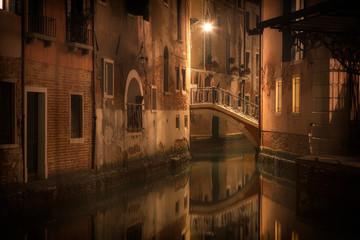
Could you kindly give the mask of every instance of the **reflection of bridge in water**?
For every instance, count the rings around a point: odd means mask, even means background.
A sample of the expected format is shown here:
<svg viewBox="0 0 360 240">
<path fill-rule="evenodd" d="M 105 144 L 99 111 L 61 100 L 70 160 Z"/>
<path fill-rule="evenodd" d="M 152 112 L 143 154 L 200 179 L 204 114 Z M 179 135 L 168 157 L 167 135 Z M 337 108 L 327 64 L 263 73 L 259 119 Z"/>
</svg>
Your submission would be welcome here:
<svg viewBox="0 0 360 240">
<path fill-rule="evenodd" d="M 233 122 L 235 126 L 237 126 L 252 143 L 255 147 L 259 145 L 259 133 L 258 129 L 259 107 L 255 104 L 240 97 L 234 95 L 229 91 L 220 88 L 210 87 L 203 88 L 191 88 L 191 103 L 190 108 L 192 112 L 201 113 L 209 113 L 213 115 L 218 117 L 222 117 Z"/>
</svg>

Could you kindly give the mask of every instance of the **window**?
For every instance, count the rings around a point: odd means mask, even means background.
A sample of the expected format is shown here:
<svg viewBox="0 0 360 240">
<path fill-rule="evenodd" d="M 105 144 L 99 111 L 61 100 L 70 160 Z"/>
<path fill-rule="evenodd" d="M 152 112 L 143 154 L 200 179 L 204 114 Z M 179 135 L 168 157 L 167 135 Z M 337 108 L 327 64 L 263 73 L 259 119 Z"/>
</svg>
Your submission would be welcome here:
<svg viewBox="0 0 360 240">
<path fill-rule="evenodd" d="M 5 82 L 0 82 L 0 110 L 1 114 L 0 121 L 0 144 L 15 144 L 15 83 Z"/>
<path fill-rule="evenodd" d="M 181 40 L 181 26 L 182 28 L 181 23 L 181 0 L 177 0 L 177 39 L 180 40 Z"/>
<path fill-rule="evenodd" d="M 17 5 L 21 4 L 20 1 L 14 0 L 0 0 L 0 9 L 6 10 L 6 11 L 14 13 L 18 12 L 15 10 L 20 8 L 18 7 L 21 7 L 21 5 L 19 6 Z"/>
<path fill-rule="evenodd" d="M 82 95 L 71 95 L 71 138 L 79 138 L 83 137 L 83 104 Z"/>
<path fill-rule="evenodd" d="M 300 113 L 300 77 L 294 77 L 292 80 L 292 112 L 295 113 Z"/>
<path fill-rule="evenodd" d="M 245 26 L 247 32 L 250 28 L 250 13 L 247 11 L 246 10 L 245 17 Z"/>
<path fill-rule="evenodd" d="M 225 46 L 226 54 L 225 52 L 226 56 L 226 72 L 229 73 L 230 71 L 230 44 L 231 44 L 230 40 L 230 36 L 227 36 L 226 41 L 226 48 Z"/>
<path fill-rule="evenodd" d="M 259 62 L 260 64 L 259 59 L 259 54 L 256 54 L 256 71 L 255 69 L 257 78 L 259 75 L 259 64 L 260 66 Z"/>
<path fill-rule="evenodd" d="M 242 4 L 242 0 L 238 0 L 238 7 L 241 8 Z"/>
<path fill-rule="evenodd" d="M 151 110 L 154 111 L 157 109 L 156 101 L 157 97 L 157 90 L 156 86 L 151 86 Z"/>
<path fill-rule="evenodd" d="M 176 90 L 180 90 L 180 71 L 179 67 L 175 67 L 176 75 Z"/>
<path fill-rule="evenodd" d="M 175 213 L 179 213 L 179 201 L 180 200 L 176 201 L 175 206 Z"/>
<path fill-rule="evenodd" d="M 103 75 L 104 93 L 104 97 L 113 97 L 114 95 L 114 61 L 109 59 L 105 59 L 104 57 L 103 62 Z"/>
<path fill-rule="evenodd" d="M 169 89 L 167 88 L 169 87 L 168 84 L 168 72 L 169 58 L 168 49 L 166 46 L 164 49 L 164 75 L 163 90 L 164 92 L 168 92 Z"/>
<path fill-rule="evenodd" d="M 279 221 L 275 220 L 275 240 L 281 240 L 281 225 Z"/>
<path fill-rule="evenodd" d="M 182 69 L 182 79 L 183 85 L 182 83 L 183 91 L 186 91 L 186 69 Z"/>
<path fill-rule="evenodd" d="M 184 127 L 187 128 L 188 126 L 188 117 L 186 114 L 184 117 Z"/>
<path fill-rule="evenodd" d="M 133 15 L 138 16 L 143 16 L 143 19 L 147 21 L 149 21 L 149 0 L 127 0 L 126 3 L 127 8 L 127 12 Z"/>
<path fill-rule="evenodd" d="M 184 198 L 184 209 L 186 209 L 188 204 L 188 199 L 186 195 Z"/>
<path fill-rule="evenodd" d="M 250 66 L 250 52 L 246 52 L 245 55 L 245 69 L 249 68 Z"/>
<path fill-rule="evenodd" d="M 282 81 L 283 80 L 279 79 L 277 80 L 276 81 L 275 98 L 276 99 L 275 102 L 275 112 L 277 113 L 281 113 L 282 111 Z"/>
<path fill-rule="evenodd" d="M 180 129 L 180 119 L 179 115 L 176 115 L 176 128 L 179 129 Z"/>
</svg>

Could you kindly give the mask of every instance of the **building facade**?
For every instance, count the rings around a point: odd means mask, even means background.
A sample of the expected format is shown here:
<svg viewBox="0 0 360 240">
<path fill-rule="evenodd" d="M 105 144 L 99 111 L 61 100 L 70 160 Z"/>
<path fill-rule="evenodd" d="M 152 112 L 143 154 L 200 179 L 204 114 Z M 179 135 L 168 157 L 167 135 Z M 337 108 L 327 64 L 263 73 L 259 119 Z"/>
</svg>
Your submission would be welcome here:
<svg viewBox="0 0 360 240">
<path fill-rule="evenodd" d="M 191 1 L 191 11 L 190 15 L 191 23 L 191 82 L 193 88 L 215 87 L 220 88 L 233 95 L 239 97 L 239 108 L 243 100 L 258 104 L 259 68 L 259 36 L 250 36 L 246 31 L 255 26 L 260 16 L 258 1 L 212 1 L 204 0 L 202 1 Z M 194 137 L 199 137 L 218 136 L 223 137 L 229 134 L 239 133 L 239 129 L 229 122 L 224 119 L 220 119 L 210 114 L 198 114 L 192 113 L 191 126 L 192 124 L 191 135 Z M 203 29 L 204 23 L 209 23 L 213 26 L 209 32 Z"/>
<path fill-rule="evenodd" d="M 1 65 L 0 79 L 1 83 L 1 139 L 0 146 L 1 182 L 26 182 L 73 171 L 91 169 L 118 163 L 126 166 L 128 162 L 137 159 L 145 159 L 189 149 L 189 117 L 189 48 L 188 34 L 189 4 L 188 0 L 166 1 L 137 1 L 66 0 L 68 1 L 34 0 L 23 1 L 7 0 L 0 2 L 0 14 L 2 26 L 0 40 L 2 44 L 0 49 Z"/>
<path fill-rule="evenodd" d="M 352 88 L 349 84 L 347 71 L 326 44 L 330 38 L 325 37 L 316 39 L 318 29 L 323 29 L 323 36 L 334 30 L 328 23 L 319 21 L 320 27 L 311 28 L 301 31 L 286 31 L 282 27 L 286 25 L 291 29 L 298 27 L 297 29 L 304 29 L 303 25 L 296 26 L 296 16 L 289 23 L 282 18 L 300 12 L 307 23 L 307 11 L 297 12 L 305 8 L 312 12 L 328 11 L 327 7 L 337 10 L 348 5 L 335 6 L 324 1 L 303 1 L 299 0 L 290 2 L 284 1 L 271 0 L 262 2 L 261 24 L 257 27 L 263 30 L 261 41 L 262 56 L 261 105 L 261 144 L 264 149 L 286 152 L 297 155 L 313 154 L 318 155 L 345 155 L 349 153 L 349 147 L 352 142 L 349 129 L 349 106 L 350 96 L 348 90 Z M 301 38 L 302 33 L 310 34 L 307 41 L 305 45 Z M 343 35 L 337 35 L 347 37 L 346 28 L 342 27 Z M 334 20 L 342 24 L 343 19 Z M 281 30 L 266 28 L 272 26 Z M 335 40 L 334 47 L 338 44 Z M 355 93 L 360 90 L 355 88 Z M 310 22 L 310 26 L 315 24 Z"/>
<path fill-rule="evenodd" d="M 125 165 L 130 158 L 147 158 L 159 153 L 164 153 L 177 149 L 187 149 L 189 144 L 189 110 L 188 55 L 188 41 L 187 37 L 189 4 L 187 0 L 168 1 L 160 0 L 152 1 L 96 1 L 95 8 L 95 82 L 96 128 L 95 161 L 97 167 L 107 164 L 121 163 Z"/>
</svg>

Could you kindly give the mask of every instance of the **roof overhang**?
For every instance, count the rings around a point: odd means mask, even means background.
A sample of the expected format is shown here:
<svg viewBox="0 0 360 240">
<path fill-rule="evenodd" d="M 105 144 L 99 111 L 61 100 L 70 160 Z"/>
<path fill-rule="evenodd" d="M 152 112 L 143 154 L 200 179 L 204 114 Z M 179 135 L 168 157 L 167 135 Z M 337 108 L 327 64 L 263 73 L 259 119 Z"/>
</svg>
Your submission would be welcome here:
<svg viewBox="0 0 360 240">
<path fill-rule="evenodd" d="M 262 34 L 263 30 L 266 28 L 278 29 L 280 31 L 299 31 L 315 33 L 338 34 L 353 35 L 360 36 L 360 5 L 358 1 L 357 2 L 345 0 L 341 1 L 335 1 L 331 0 L 297 11 L 293 12 L 290 14 L 274 18 L 258 23 L 256 28 L 248 31 L 249 35 L 253 35 Z"/>
</svg>

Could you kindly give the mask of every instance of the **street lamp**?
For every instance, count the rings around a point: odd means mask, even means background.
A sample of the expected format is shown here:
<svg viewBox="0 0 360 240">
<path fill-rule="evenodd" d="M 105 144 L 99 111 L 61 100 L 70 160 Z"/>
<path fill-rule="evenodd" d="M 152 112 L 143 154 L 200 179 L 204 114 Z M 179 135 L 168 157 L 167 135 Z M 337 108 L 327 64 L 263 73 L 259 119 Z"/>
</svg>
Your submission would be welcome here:
<svg viewBox="0 0 360 240">
<path fill-rule="evenodd" d="M 192 28 L 196 25 L 201 22 L 206 21 L 203 26 L 204 31 L 209 32 L 207 31 L 211 31 L 213 26 L 212 25 L 211 23 L 204 19 L 190 18 L 190 25 Z"/>
</svg>

